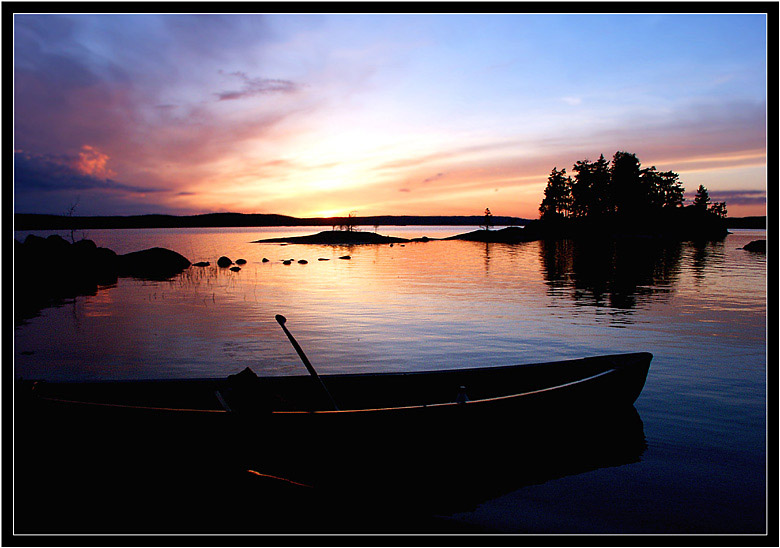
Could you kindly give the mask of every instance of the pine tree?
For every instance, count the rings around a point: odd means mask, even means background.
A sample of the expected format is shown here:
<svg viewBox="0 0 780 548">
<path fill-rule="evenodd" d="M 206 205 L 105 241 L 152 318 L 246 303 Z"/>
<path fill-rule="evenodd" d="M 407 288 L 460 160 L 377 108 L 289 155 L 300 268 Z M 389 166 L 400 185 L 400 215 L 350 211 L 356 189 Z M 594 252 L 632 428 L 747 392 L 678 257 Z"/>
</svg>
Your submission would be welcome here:
<svg viewBox="0 0 780 548">
<path fill-rule="evenodd" d="M 541 219 L 557 217 L 566 217 L 570 215 L 572 204 L 571 194 L 572 182 L 571 178 L 566 176 L 566 169 L 559 170 L 555 167 L 548 178 L 548 182 L 544 192 L 544 198 L 539 208 Z"/>
<path fill-rule="evenodd" d="M 706 211 L 709 205 L 710 201 L 709 195 L 707 189 L 702 184 L 698 188 L 692 204 L 694 208 L 704 211 Z"/>
</svg>

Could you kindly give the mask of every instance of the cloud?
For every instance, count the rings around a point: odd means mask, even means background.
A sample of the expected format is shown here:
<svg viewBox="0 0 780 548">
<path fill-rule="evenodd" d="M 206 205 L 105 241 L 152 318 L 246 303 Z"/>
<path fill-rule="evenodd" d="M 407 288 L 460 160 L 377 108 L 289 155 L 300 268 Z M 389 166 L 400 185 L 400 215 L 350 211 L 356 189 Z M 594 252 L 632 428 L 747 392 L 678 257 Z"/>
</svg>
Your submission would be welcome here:
<svg viewBox="0 0 780 548">
<path fill-rule="evenodd" d="M 567 104 L 572 106 L 576 106 L 581 104 L 582 102 L 582 98 L 578 97 L 570 96 L 566 96 L 568 97 L 562 97 L 561 100 L 562 101 Z"/>
<path fill-rule="evenodd" d="M 433 176 L 427 178 L 422 181 L 424 183 L 428 183 L 440 179 L 446 175 L 445 173 L 440 172 Z"/>
<path fill-rule="evenodd" d="M 78 158 L 74 165 L 75 169 L 83 175 L 90 175 L 99 178 L 111 178 L 117 175 L 106 166 L 110 157 L 106 154 L 89 145 L 83 145 L 81 150 L 78 154 Z"/>
<path fill-rule="evenodd" d="M 246 73 L 239 71 L 229 73 L 230 76 L 235 76 L 242 80 L 244 86 L 239 90 L 234 90 L 215 93 L 219 101 L 233 100 L 274 93 L 291 93 L 297 91 L 300 87 L 300 85 L 289 80 L 262 78 L 250 78 Z"/>
<path fill-rule="evenodd" d="M 730 191 L 726 190 L 724 191 L 710 191 L 709 195 L 711 202 L 725 202 L 729 205 L 766 205 L 766 190 L 734 190 Z"/>
<path fill-rule="evenodd" d="M 106 157 L 91 147 L 85 146 L 78 156 L 32 154 L 17 151 L 14 158 L 14 184 L 16 193 L 73 190 L 90 190 L 95 189 L 140 194 L 144 194 L 159 191 L 157 189 L 122 183 L 105 176 L 112 172 L 105 167 Z"/>
</svg>

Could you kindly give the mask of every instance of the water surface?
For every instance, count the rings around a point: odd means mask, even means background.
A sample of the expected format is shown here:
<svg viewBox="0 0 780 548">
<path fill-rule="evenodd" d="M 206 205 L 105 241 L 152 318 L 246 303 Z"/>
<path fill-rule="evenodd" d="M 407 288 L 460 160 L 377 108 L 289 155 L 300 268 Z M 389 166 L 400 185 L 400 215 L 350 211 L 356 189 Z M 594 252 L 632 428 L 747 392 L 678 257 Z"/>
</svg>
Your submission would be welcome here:
<svg viewBox="0 0 780 548">
<path fill-rule="evenodd" d="M 55 380 L 223 377 L 249 366 L 260 375 L 306 374 L 273 316 L 282 313 L 319 373 L 416 370 L 529 363 L 617 352 L 649 351 L 655 355 L 645 389 L 635 406 L 642 420 L 647 447 L 638 462 L 607 467 L 515 489 L 450 517 L 496 531 L 558 533 L 761 533 L 765 528 L 766 402 L 766 257 L 739 249 L 749 241 L 765 237 L 765 231 L 734 230 L 723 242 L 658 244 L 644 241 L 580 244 L 568 241 L 498 244 L 452 241 L 362 246 L 251 244 L 256 239 L 312 233 L 312 228 L 91 230 L 85 236 L 122 254 L 158 245 L 178 251 L 194 262 L 207 259 L 213 266 L 190 269 L 169 281 L 158 282 L 121 278 L 116 284 L 49 309 L 14 330 L 15 377 Z M 379 227 L 380 234 L 440 237 L 470 230 L 466 227 Z M 239 273 L 215 267 L 220 255 L 248 260 Z"/>
</svg>

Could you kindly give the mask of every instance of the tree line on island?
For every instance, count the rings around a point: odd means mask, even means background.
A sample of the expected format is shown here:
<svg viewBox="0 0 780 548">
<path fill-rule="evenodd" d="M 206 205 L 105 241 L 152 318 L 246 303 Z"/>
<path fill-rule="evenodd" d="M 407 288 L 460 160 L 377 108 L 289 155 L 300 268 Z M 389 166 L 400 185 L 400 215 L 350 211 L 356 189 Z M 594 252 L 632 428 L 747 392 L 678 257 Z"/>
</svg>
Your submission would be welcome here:
<svg viewBox="0 0 780 548">
<path fill-rule="evenodd" d="M 684 189 L 678 174 L 672 171 L 658 171 L 655 166 L 643 168 L 635 153 L 619 151 L 614 154 L 611 164 L 602 154 L 597 161 L 579 160 L 572 167 L 573 176 L 566 174 L 566 169 L 559 170 L 555 166 L 550 173 L 539 210 L 541 219 L 622 216 L 657 214 L 665 210 L 683 207 Z M 711 203 L 706 187 L 700 185 L 691 206 L 697 212 L 707 212 L 724 219 L 727 214 L 725 202 Z"/>
<path fill-rule="evenodd" d="M 678 174 L 672 171 L 660 171 L 654 166 L 644 168 L 634 152 L 617 151 L 610 162 L 601 154 L 597 161 L 579 160 L 571 167 L 571 175 L 564 169 L 552 168 L 539 209 L 540 219 L 528 227 L 547 236 L 568 237 L 616 235 L 654 236 L 679 239 L 719 239 L 725 237 L 727 211 L 725 202 L 712 203 L 706 188 L 700 185 L 690 205 L 684 205 L 685 191 Z"/>
</svg>

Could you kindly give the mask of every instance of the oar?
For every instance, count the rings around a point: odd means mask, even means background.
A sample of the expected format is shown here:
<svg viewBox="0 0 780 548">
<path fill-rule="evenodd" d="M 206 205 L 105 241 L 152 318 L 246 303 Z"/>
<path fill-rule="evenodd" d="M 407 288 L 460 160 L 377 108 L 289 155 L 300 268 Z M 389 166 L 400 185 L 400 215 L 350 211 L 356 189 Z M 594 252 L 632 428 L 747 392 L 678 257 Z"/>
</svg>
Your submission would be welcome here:
<svg viewBox="0 0 780 548">
<path fill-rule="evenodd" d="M 290 332 L 286 327 L 285 324 L 287 320 L 283 315 L 276 315 L 275 318 L 287 336 L 305 366 L 314 379 L 318 381 L 320 385 L 327 395 L 334 409 L 339 410 L 333 398 L 320 377 L 309 361 L 301 347 Z"/>
</svg>

